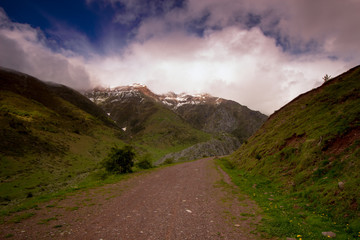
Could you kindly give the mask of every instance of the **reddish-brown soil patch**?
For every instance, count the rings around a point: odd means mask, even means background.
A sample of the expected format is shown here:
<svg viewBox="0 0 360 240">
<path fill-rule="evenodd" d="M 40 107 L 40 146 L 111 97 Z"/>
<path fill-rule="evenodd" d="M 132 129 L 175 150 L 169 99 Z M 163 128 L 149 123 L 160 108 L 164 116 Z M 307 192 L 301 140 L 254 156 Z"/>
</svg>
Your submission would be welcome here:
<svg viewBox="0 0 360 240">
<path fill-rule="evenodd" d="M 285 146 L 298 147 L 303 143 L 305 142 L 306 138 L 306 134 L 302 134 L 298 135 L 297 134 L 293 134 L 292 136 L 286 139 L 286 141 Z"/>
<path fill-rule="evenodd" d="M 326 149 L 326 153 L 333 155 L 337 155 L 342 153 L 347 148 L 353 144 L 356 140 L 360 140 L 360 127 L 357 127 L 352 129 L 342 136 L 338 137 L 334 140 L 327 144 Z"/>
</svg>

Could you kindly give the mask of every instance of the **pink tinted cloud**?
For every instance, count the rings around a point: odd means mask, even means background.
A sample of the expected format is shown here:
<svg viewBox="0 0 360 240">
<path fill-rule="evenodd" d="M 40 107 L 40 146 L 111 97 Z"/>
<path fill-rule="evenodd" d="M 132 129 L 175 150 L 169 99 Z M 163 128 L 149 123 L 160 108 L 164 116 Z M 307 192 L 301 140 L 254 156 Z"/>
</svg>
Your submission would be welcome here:
<svg viewBox="0 0 360 240">
<path fill-rule="evenodd" d="M 296 58 L 282 51 L 273 39 L 264 35 L 258 28 L 247 30 L 235 27 L 229 27 L 216 31 L 207 31 L 202 39 L 188 34 L 184 31 L 180 31 L 156 35 L 144 41 L 134 43 L 129 46 L 125 54 L 120 57 L 116 56 L 94 60 L 90 66 L 98 66 L 87 69 L 91 74 L 99 79 L 107 79 L 107 86 L 116 86 L 136 82 L 145 83 L 153 90 L 159 93 L 170 91 L 195 93 L 200 92 L 208 92 L 216 96 L 233 99 L 240 103 L 269 114 L 283 105 L 299 94 L 321 84 L 321 78 L 326 73 L 333 75 L 345 70 L 344 62 L 330 60 L 323 56 L 314 54 Z"/>
</svg>

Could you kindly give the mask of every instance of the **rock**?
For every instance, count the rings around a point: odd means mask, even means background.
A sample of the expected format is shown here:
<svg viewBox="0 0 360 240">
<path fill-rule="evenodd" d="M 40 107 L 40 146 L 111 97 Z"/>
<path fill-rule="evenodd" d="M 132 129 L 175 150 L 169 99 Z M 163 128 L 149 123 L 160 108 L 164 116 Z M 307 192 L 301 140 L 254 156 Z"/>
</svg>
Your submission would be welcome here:
<svg viewBox="0 0 360 240">
<path fill-rule="evenodd" d="M 335 233 L 330 231 L 331 232 L 322 232 L 322 235 L 329 238 L 335 238 L 336 236 L 336 234 Z"/>
<path fill-rule="evenodd" d="M 168 160 L 171 160 L 171 162 L 179 162 L 192 160 L 202 158 L 205 156 L 209 157 L 214 156 L 222 156 L 227 155 L 239 148 L 240 144 L 239 140 L 234 137 L 228 135 L 224 135 L 218 138 L 214 138 L 206 142 L 196 144 L 190 147 L 178 152 L 168 154 L 163 157 L 156 162 L 155 165 L 159 165 L 162 164 Z"/>
<path fill-rule="evenodd" d="M 344 182 L 340 182 L 339 181 L 338 186 L 340 190 L 344 190 L 344 187 L 345 183 Z"/>
</svg>

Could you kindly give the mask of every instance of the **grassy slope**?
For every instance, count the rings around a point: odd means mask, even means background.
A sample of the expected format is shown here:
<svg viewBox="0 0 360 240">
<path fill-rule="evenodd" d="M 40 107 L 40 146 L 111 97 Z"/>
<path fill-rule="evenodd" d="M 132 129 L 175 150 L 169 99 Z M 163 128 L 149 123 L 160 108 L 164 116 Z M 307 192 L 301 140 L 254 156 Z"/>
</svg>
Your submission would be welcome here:
<svg viewBox="0 0 360 240">
<path fill-rule="evenodd" d="M 351 235 L 355 236 L 360 228 L 360 193 L 359 189 L 360 181 L 360 67 L 357 67 L 327 82 L 321 87 L 300 96 L 272 115 L 259 131 L 254 135 L 237 151 L 230 158 L 230 162 L 242 170 L 243 174 L 269 180 L 266 185 L 276 185 L 280 196 L 284 196 L 288 199 L 301 200 L 303 203 L 300 212 L 307 210 L 321 213 L 336 224 L 341 226 Z M 303 216 L 303 224 L 311 224 L 311 216 Z M 338 182 L 345 182 L 344 189 L 339 189 Z"/>
<path fill-rule="evenodd" d="M 139 133 L 134 136 L 133 143 L 148 152 L 152 155 L 153 160 L 157 160 L 166 154 L 172 152 L 180 151 L 197 143 L 206 141 L 210 139 L 211 135 L 192 127 L 181 118 L 171 111 L 157 103 L 154 103 L 154 111 L 146 119 L 143 124 L 143 128 Z"/>
<path fill-rule="evenodd" d="M 17 90 L 10 90 L 10 83 L 8 77 L 18 78 L 19 76 L 7 73 L 1 79 L 3 86 L 0 90 L 0 153 L 0 201 L 3 206 L 2 209 L 10 208 L 27 198 L 50 193 L 66 187 L 76 185 L 97 167 L 98 162 L 103 159 L 113 145 L 121 146 L 125 143 L 119 138 L 121 132 L 107 124 L 107 120 L 101 119 L 86 112 L 53 93 L 47 91 L 41 83 L 35 81 L 35 85 L 39 84 L 40 88 L 36 87 L 38 95 L 44 94 L 48 103 L 41 103 L 41 97 L 35 100 L 30 93 L 19 94 Z"/>
<path fill-rule="evenodd" d="M 117 96 L 111 97 L 98 105 L 107 113 L 111 113 L 111 117 L 115 120 L 119 127 L 127 127 L 126 133 L 127 139 L 136 147 L 139 154 L 150 154 L 153 161 L 157 160 L 168 153 L 181 150 L 200 142 L 206 141 L 210 139 L 211 135 L 193 127 L 183 119 L 162 104 L 140 91 L 140 97 L 138 95 L 119 100 Z"/>
</svg>

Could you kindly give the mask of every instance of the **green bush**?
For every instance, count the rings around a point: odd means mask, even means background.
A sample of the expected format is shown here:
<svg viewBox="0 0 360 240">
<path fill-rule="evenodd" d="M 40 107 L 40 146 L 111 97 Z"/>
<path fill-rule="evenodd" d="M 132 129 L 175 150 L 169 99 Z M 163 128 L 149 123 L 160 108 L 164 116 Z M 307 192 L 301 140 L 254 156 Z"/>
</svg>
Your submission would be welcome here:
<svg viewBox="0 0 360 240">
<path fill-rule="evenodd" d="M 164 165 L 170 164 L 174 163 L 174 158 L 168 158 L 161 164 Z"/>
<path fill-rule="evenodd" d="M 130 173 L 132 172 L 132 168 L 134 165 L 134 161 L 135 153 L 132 147 L 130 146 L 124 146 L 122 149 L 114 148 L 111 149 L 111 151 L 107 157 L 103 160 L 102 164 L 108 172 L 117 174 Z"/>
<path fill-rule="evenodd" d="M 153 167 L 152 163 L 151 156 L 150 154 L 147 154 L 143 156 L 136 164 L 137 167 L 141 169 L 149 169 Z"/>
</svg>

